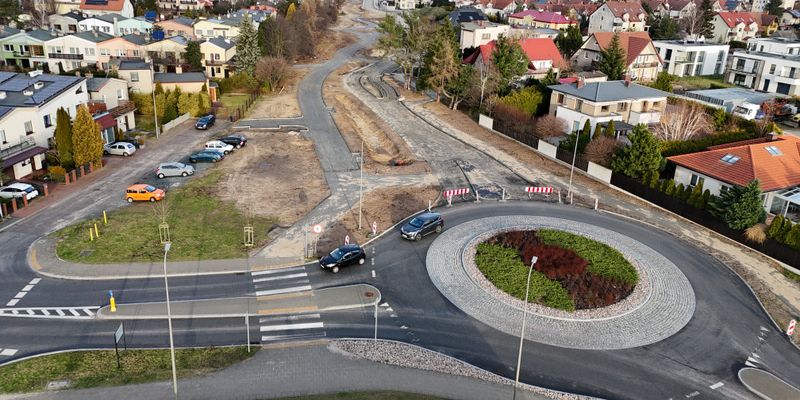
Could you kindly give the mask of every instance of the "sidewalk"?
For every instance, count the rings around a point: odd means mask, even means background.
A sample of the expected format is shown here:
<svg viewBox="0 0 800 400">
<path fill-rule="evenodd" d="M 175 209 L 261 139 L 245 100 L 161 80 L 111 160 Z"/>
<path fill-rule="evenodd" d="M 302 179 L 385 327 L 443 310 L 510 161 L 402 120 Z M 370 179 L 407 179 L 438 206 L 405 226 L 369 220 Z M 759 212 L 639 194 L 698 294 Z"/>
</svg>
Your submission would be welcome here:
<svg viewBox="0 0 800 400">
<path fill-rule="evenodd" d="M 357 284 L 349 286 L 329 288 L 296 293 L 254 297 L 227 298 L 181 301 L 170 302 L 172 318 L 221 318 L 243 316 L 275 315 L 342 310 L 375 306 L 381 301 L 381 292 L 373 286 L 365 284 Z M 166 303 L 162 302 L 144 303 L 118 304 L 116 312 L 112 313 L 107 305 L 97 311 L 98 319 L 121 320 L 152 319 L 165 319 L 167 315 Z"/>
<path fill-rule="evenodd" d="M 754 368 L 744 368 L 739 371 L 738 375 L 741 382 L 752 392 L 764 399 L 783 400 L 800 399 L 800 390 L 792 386 L 768 372 Z"/>
<path fill-rule="evenodd" d="M 28 250 L 28 262 L 32 269 L 45 276 L 63 279 L 88 280 L 113 279 L 143 279 L 164 276 L 163 262 L 104 264 L 85 264 L 66 261 L 56 257 L 56 240 L 48 235 L 35 241 Z M 267 259 L 259 258 L 216 260 L 206 260 L 167 262 L 167 273 L 169 277 L 225 274 L 238 273 L 287 267 L 304 264 L 296 257 Z"/>
</svg>

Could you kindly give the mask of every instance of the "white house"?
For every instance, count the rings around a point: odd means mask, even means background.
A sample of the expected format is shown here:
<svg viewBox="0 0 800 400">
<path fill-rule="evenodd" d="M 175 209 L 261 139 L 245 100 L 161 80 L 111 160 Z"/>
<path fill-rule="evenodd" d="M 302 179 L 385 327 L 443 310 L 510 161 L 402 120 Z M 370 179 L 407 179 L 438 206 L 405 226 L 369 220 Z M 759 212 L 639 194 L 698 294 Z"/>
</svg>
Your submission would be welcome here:
<svg viewBox="0 0 800 400">
<path fill-rule="evenodd" d="M 59 66 L 64 71 L 68 71 L 91 65 L 97 65 L 99 53 L 97 47 L 97 43 L 113 38 L 112 35 L 96 31 L 87 31 L 69 35 L 56 37 L 45 42 L 47 55 L 47 62 L 51 71 L 59 71 Z"/>
<path fill-rule="evenodd" d="M 44 153 L 51 147 L 50 143 L 55 131 L 56 113 L 59 108 L 64 108 L 73 118 L 76 114 L 76 107 L 87 102 L 88 96 L 85 79 L 81 77 L 44 74 L 39 71 L 33 71 L 27 74 L 6 72 L 0 72 L 0 156 L 3 160 L 2 171 L 14 179 L 19 179 L 43 168 Z"/>
<path fill-rule="evenodd" d="M 152 93 L 154 86 L 154 73 L 151 63 L 142 61 L 124 60 L 111 60 L 112 69 L 116 71 L 119 77 L 127 82 L 128 87 L 132 93 Z"/>
<path fill-rule="evenodd" d="M 217 37 L 218 38 L 209 39 L 201 43 L 200 47 L 203 58 L 203 64 L 205 68 L 206 76 L 213 78 L 225 78 L 229 77 L 232 67 L 231 62 L 236 53 L 236 49 L 235 44 L 232 40 L 227 38 Z"/>
<path fill-rule="evenodd" d="M 97 31 L 115 36 L 119 36 L 119 32 L 117 27 L 117 23 L 122 20 L 127 19 L 116 13 L 110 13 L 108 14 L 96 15 L 84 19 L 78 23 L 79 31 L 82 32 L 95 30 Z"/>
<path fill-rule="evenodd" d="M 780 23 L 781 26 L 795 26 L 800 25 L 800 10 L 787 9 L 783 11 L 781 16 Z"/>
<path fill-rule="evenodd" d="M 142 17 L 137 17 L 133 18 L 123 19 L 117 22 L 117 35 L 139 34 L 150 35 L 153 29 L 154 24 L 148 21 Z"/>
<path fill-rule="evenodd" d="M 756 18 L 752 13 L 742 12 L 719 12 L 712 20 L 714 40 L 719 43 L 727 43 L 732 40 L 741 41 L 745 41 L 750 38 L 755 37 L 758 32 L 760 18 Z"/>
<path fill-rule="evenodd" d="M 135 128 L 135 121 L 134 117 L 135 105 L 130 101 L 128 93 L 128 85 L 125 80 L 116 78 L 92 78 L 87 79 L 87 88 L 90 98 L 90 102 L 95 104 L 93 108 L 101 113 L 107 113 L 115 118 L 117 127 L 124 132 Z M 110 143 L 116 141 L 112 131 L 103 135 L 104 143 Z"/>
<path fill-rule="evenodd" d="M 720 75 L 723 73 L 726 59 L 727 59 L 729 48 L 728 44 L 722 44 L 676 40 L 653 41 L 656 50 L 663 61 L 663 70 L 669 73 L 680 77 L 687 76 Z"/>
<path fill-rule="evenodd" d="M 474 7 L 483 11 L 487 15 L 497 15 L 506 16 L 514 12 L 516 8 L 516 4 L 514 0 L 477 0 L 474 5 Z"/>
<path fill-rule="evenodd" d="M 507 25 L 495 23 L 488 21 L 479 20 L 474 22 L 466 22 L 461 24 L 460 39 L 460 47 L 462 50 L 467 48 L 476 47 L 483 45 L 491 41 L 499 39 L 499 37 L 507 34 L 511 27 Z"/>
<path fill-rule="evenodd" d="M 76 33 L 79 31 L 79 23 L 86 18 L 83 14 L 78 11 L 71 11 L 64 14 L 56 14 L 48 16 L 48 20 L 51 31 L 54 31 L 65 34 Z"/>
<path fill-rule="evenodd" d="M 736 50 L 730 54 L 725 75 L 726 82 L 753 89 L 773 93 L 794 96 L 800 95 L 800 55 L 780 55 L 756 51 L 748 51 Z"/>
<path fill-rule="evenodd" d="M 782 38 L 752 38 L 747 41 L 748 50 L 778 55 L 800 55 L 800 40 L 793 40 Z"/>
<path fill-rule="evenodd" d="M 645 31 L 647 14 L 639 2 L 626 2 L 610 1 L 605 3 L 594 11 L 589 17 L 588 33 L 601 32 Z"/>
</svg>

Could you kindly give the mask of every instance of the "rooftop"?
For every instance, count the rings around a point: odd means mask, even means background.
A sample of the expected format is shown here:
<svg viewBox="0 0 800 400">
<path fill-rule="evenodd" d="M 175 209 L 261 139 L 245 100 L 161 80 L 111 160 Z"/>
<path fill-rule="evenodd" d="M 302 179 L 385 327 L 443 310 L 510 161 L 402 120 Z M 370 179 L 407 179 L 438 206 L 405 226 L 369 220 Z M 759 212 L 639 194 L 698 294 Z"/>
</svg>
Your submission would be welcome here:
<svg viewBox="0 0 800 400">
<path fill-rule="evenodd" d="M 174 83 L 197 82 L 206 82 L 206 77 L 204 72 L 186 72 L 182 73 L 154 73 L 154 79 L 156 82 L 167 83 Z"/>
<path fill-rule="evenodd" d="M 142 60 L 123 60 L 119 62 L 119 70 L 150 70 L 151 68 L 150 63 L 146 62 Z"/>
<path fill-rule="evenodd" d="M 530 17 L 535 21 L 551 23 L 562 24 L 574 24 L 575 22 L 564 16 L 558 13 L 546 11 L 530 10 L 527 10 L 512 14 L 508 18 L 515 18 L 522 19 L 526 17 Z"/>
<path fill-rule="evenodd" d="M 231 48 L 235 47 L 235 43 L 231 40 L 227 38 L 219 37 L 214 37 L 216 38 L 211 38 L 207 40 L 208 42 L 217 46 L 223 49 L 227 50 Z"/>
<path fill-rule="evenodd" d="M 575 96 L 594 102 L 605 102 L 659 98 L 665 98 L 671 94 L 632 82 L 627 86 L 624 81 L 621 80 L 617 81 L 595 82 L 586 82 L 583 87 L 579 88 L 574 84 L 564 84 L 547 86 L 555 91 Z"/>
<path fill-rule="evenodd" d="M 729 44 L 723 44 L 711 42 L 712 41 L 706 42 L 701 41 L 679 40 L 653 40 L 653 44 L 668 44 L 679 45 L 689 47 L 696 47 L 700 46 L 711 47 L 729 47 Z"/>
<path fill-rule="evenodd" d="M 33 107 L 43 105 L 58 95 L 74 87 L 84 80 L 84 77 L 43 74 L 32 76 L 26 73 L 0 72 L 0 92 L 5 92 L 5 98 L 0 99 L 0 106 L 15 107 Z"/>
<path fill-rule="evenodd" d="M 80 9 L 83 10 L 91 10 L 114 11 L 122 11 L 124 6 L 125 2 L 130 0 L 81 0 Z"/>
<path fill-rule="evenodd" d="M 730 101 L 744 101 L 756 104 L 760 104 L 777 96 L 773 93 L 763 93 L 739 87 L 729 88 L 713 89 L 689 91 L 685 94 L 689 97 L 707 101 L 703 98 L 717 99 L 723 102 Z"/>
<path fill-rule="evenodd" d="M 109 14 L 105 14 L 94 16 L 94 18 L 111 23 L 113 23 L 115 18 L 117 21 L 121 21 L 129 18 L 127 18 L 119 14 L 115 13 L 107 13 Z"/>
<path fill-rule="evenodd" d="M 72 36 L 96 43 L 108 40 L 114 38 L 114 36 L 106 33 L 100 32 L 96 30 L 92 30 L 90 31 L 86 31 L 72 34 Z"/>
</svg>

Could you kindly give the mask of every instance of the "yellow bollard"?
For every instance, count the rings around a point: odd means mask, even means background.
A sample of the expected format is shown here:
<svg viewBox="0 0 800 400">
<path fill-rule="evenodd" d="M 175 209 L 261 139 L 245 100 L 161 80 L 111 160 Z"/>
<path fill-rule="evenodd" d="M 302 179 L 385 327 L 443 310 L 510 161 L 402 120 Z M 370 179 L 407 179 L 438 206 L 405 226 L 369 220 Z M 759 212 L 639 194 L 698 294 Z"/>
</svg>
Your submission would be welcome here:
<svg viewBox="0 0 800 400">
<path fill-rule="evenodd" d="M 114 311 L 115 313 L 117 308 L 116 305 L 115 298 L 112 296 L 110 299 L 110 310 L 113 314 Z"/>
<path fill-rule="evenodd" d="M 104 225 L 107 224 L 107 215 L 105 210 L 104 209 L 103 214 Z"/>
<path fill-rule="evenodd" d="M 92 229 L 92 228 L 89 229 L 90 235 L 90 241 L 93 241 L 94 239 L 94 233 Z"/>
<path fill-rule="evenodd" d="M 98 226 L 97 228 L 97 223 L 94 224 L 95 236 L 99 238 L 100 234 L 99 236 Z"/>
</svg>

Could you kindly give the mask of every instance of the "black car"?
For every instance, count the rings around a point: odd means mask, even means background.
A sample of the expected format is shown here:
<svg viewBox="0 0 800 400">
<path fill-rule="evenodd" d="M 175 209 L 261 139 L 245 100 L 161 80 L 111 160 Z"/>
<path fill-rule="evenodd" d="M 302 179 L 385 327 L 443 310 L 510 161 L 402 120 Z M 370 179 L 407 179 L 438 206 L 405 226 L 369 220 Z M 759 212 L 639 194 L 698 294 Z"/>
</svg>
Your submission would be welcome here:
<svg viewBox="0 0 800 400">
<path fill-rule="evenodd" d="M 213 114 L 209 114 L 198 119 L 196 123 L 196 129 L 199 129 L 204 130 L 214 125 L 215 121 L 215 117 Z"/>
<path fill-rule="evenodd" d="M 438 233 L 442 231 L 444 223 L 443 219 L 439 213 L 430 212 L 426 212 L 415 217 L 401 228 L 401 233 L 402 237 L 411 240 L 420 240 L 422 237 L 434 232 Z"/>
<path fill-rule="evenodd" d="M 359 246 L 355 244 L 348 244 L 335 249 L 328 255 L 322 257 L 319 261 L 321 268 L 330 270 L 335 273 L 337 273 L 341 267 L 357 263 L 358 264 L 364 264 L 366 255 L 363 249 Z"/>
<path fill-rule="evenodd" d="M 231 135 L 223 137 L 216 139 L 230 145 L 231 145 L 238 149 L 246 145 L 248 139 L 243 135 Z"/>
<path fill-rule="evenodd" d="M 220 152 L 205 151 L 201 151 L 193 154 L 188 158 L 191 163 L 204 162 L 210 162 L 215 163 L 223 159 L 224 156 Z"/>
</svg>

